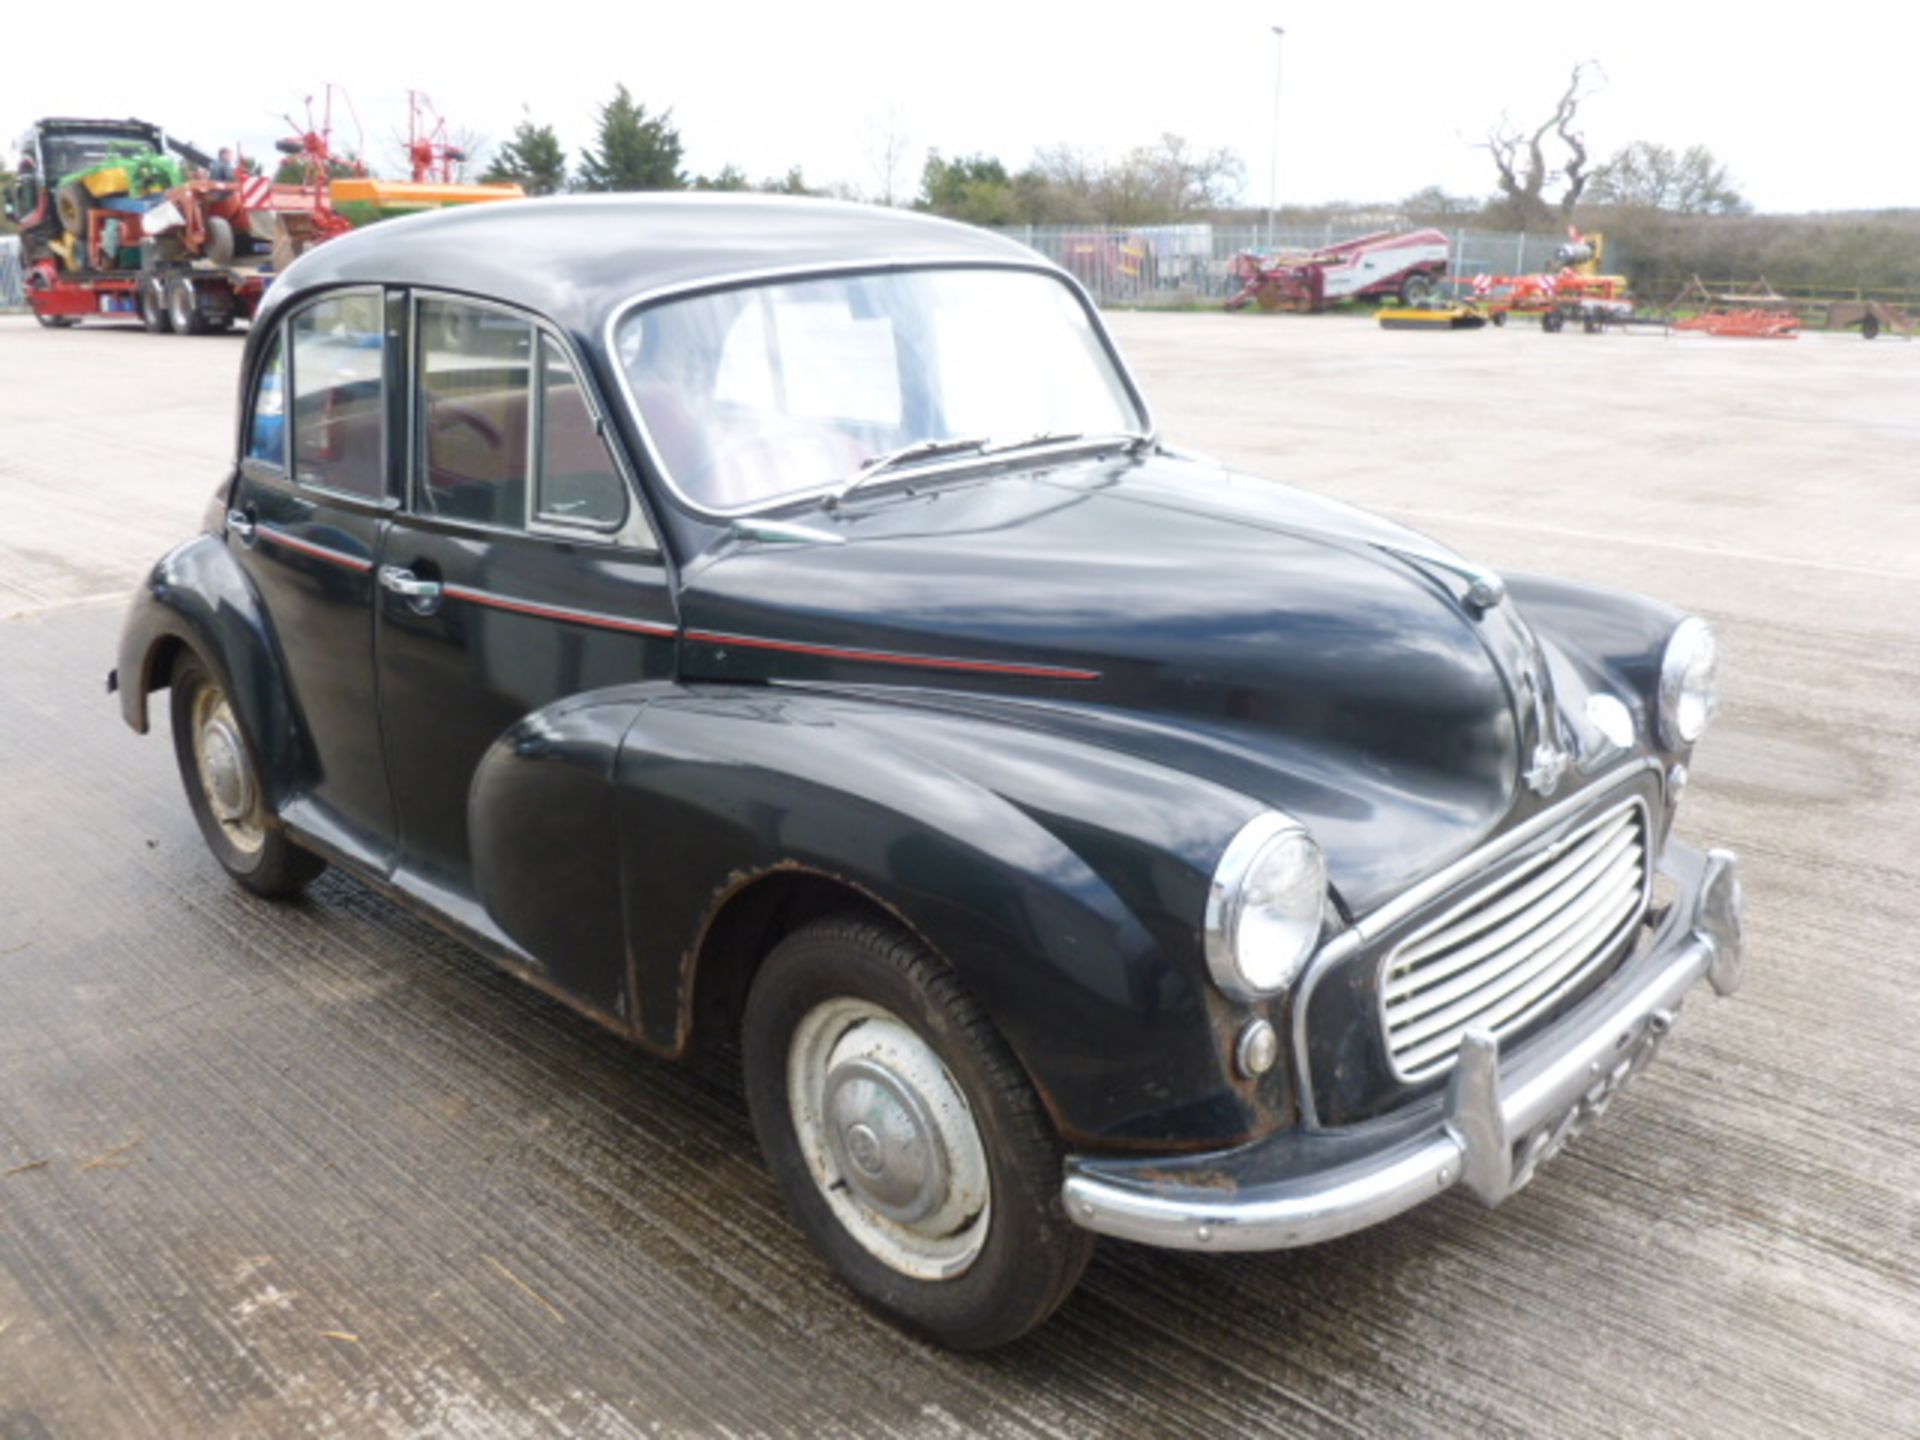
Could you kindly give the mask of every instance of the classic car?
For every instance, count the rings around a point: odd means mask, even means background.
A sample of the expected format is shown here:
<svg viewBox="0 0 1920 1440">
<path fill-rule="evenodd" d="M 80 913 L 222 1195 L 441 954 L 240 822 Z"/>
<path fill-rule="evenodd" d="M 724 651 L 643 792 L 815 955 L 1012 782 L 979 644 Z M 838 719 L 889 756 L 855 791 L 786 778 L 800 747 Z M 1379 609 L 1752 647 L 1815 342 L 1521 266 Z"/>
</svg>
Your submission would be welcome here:
<svg viewBox="0 0 1920 1440">
<path fill-rule="evenodd" d="M 432 919 L 526 980 L 662 1057 L 737 1045 L 755 1134 L 798 1222 L 860 1297 L 950 1346 L 989 1347 L 1042 1322 L 1076 1283 L 1097 1233 L 1163 1246 L 1243 1251 L 1309 1244 L 1371 1225 L 1459 1185 L 1491 1204 L 1513 1193 L 1648 1060 L 1696 982 L 1729 993 L 1742 965 L 1736 861 L 1673 836 L 1691 752 L 1715 710 L 1716 646 L 1704 621 L 1632 595 L 1482 567 L 1390 522 L 1167 446 L 1096 311 L 1070 277 L 1007 239 L 908 212 L 767 196 L 529 200 L 382 224 L 314 250 L 275 283 L 245 344 L 234 460 L 197 535 L 159 560 L 128 615 L 113 682 L 135 731 L 163 687 L 188 801 L 215 859 L 253 892 L 290 896 L 330 864 Z"/>
</svg>

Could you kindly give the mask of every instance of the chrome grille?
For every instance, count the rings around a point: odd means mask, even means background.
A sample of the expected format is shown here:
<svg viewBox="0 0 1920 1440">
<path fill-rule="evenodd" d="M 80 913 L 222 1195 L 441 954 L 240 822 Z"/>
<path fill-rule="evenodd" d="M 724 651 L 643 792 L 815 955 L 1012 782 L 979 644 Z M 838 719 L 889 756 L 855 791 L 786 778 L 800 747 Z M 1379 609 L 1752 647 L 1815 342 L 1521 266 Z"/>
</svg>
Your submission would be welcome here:
<svg viewBox="0 0 1920 1440">
<path fill-rule="evenodd" d="M 1502 1036 L 1530 1021 L 1600 964 L 1641 919 L 1650 893 L 1646 809 L 1637 798 L 1591 819 L 1408 936 L 1388 953 L 1381 973 L 1381 998 L 1388 1049 L 1395 1072 L 1405 1081 L 1425 1079 L 1451 1068 L 1464 1033 L 1477 1028 Z"/>
</svg>

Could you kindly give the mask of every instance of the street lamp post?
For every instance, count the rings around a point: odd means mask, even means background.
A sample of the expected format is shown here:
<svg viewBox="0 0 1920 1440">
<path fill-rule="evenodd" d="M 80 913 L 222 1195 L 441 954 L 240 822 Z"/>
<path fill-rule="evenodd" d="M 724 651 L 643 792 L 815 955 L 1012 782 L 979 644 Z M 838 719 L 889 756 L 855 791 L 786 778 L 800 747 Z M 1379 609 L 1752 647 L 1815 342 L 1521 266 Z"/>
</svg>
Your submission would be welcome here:
<svg viewBox="0 0 1920 1440">
<path fill-rule="evenodd" d="M 1270 148 L 1269 196 L 1267 211 L 1266 250 L 1273 251 L 1277 192 L 1278 148 L 1279 139 L 1282 41 L 1285 32 L 1283 27 L 1274 24 L 1271 29 L 1276 38 L 1276 62 L 1273 101 L 1272 130 Z"/>
</svg>

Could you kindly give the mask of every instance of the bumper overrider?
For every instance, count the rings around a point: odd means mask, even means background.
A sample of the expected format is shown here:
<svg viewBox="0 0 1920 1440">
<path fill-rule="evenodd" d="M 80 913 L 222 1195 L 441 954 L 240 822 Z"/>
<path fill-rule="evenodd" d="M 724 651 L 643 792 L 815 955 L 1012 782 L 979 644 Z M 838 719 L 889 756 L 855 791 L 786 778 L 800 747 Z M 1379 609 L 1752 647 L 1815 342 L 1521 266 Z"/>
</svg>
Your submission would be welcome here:
<svg viewBox="0 0 1920 1440">
<path fill-rule="evenodd" d="M 1670 840 L 1659 864 L 1678 892 L 1654 935 L 1606 983 L 1545 1031 L 1504 1055 L 1492 1034 L 1469 1033 L 1442 1096 L 1394 1116 L 1343 1131 L 1287 1131 L 1229 1151 L 1153 1158 L 1070 1157 L 1063 1194 L 1070 1218 L 1091 1230 L 1161 1247 L 1261 1251 L 1319 1243 L 1377 1223 L 1461 1184 L 1492 1206 L 1524 1186 L 1537 1168 L 1605 1110 L 1620 1088 L 1652 1058 L 1691 988 L 1704 978 L 1720 996 L 1732 994 L 1741 980 L 1741 896 L 1735 855 L 1722 849 L 1706 853 Z"/>
</svg>

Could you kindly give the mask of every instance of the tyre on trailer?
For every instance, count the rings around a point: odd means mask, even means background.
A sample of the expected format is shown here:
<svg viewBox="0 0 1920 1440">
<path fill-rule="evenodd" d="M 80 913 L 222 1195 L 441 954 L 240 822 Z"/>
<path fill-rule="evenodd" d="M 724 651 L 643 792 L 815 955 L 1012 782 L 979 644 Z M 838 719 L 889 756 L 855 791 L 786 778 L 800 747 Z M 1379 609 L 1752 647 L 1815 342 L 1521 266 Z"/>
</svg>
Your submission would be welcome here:
<svg viewBox="0 0 1920 1440">
<path fill-rule="evenodd" d="M 161 273 L 149 271 L 141 274 L 137 283 L 138 307 L 143 326 L 151 334 L 167 334 L 172 332 L 173 326 L 168 310 L 166 288 L 166 277 Z"/>
<path fill-rule="evenodd" d="M 325 861 L 295 844 L 268 807 L 250 742 L 242 731 L 221 683 L 199 655 L 189 652 L 176 659 L 170 675 L 170 709 L 176 757 L 191 808 L 209 849 L 231 878 L 250 891 L 272 899 L 295 895 L 326 868 Z"/>
<path fill-rule="evenodd" d="M 1881 328 L 1879 317 L 1871 312 L 1867 312 L 1862 318 L 1860 327 L 1863 338 L 1869 340 L 1877 338 Z"/>
<path fill-rule="evenodd" d="M 1418 273 L 1404 278 L 1399 291 L 1399 298 L 1402 305 L 1415 306 L 1432 295 L 1437 287 L 1433 276 L 1423 273 Z"/>
<path fill-rule="evenodd" d="M 96 204 L 94 197 L 81 181 L 73 180 L 60 185 L 55 192 L 55 209 L 62 227 L 67 234 L 83 243 L 87 240 L 88 217 Z"/>
<path fill-rule="evenodd" d="M 1507 321 L 1507 312 L 1503 310 L 1494 310 L 1489 317 L 1492 324 L 1497 328 L 1504 327 Z"/>
<path fill-rule="evenodd" d="M 167 315 L 173 330 L 176 334 L 199 335 L 207 332 L 207 322 L 193 278 L 185 273 L 174 273 L 165 279 L 165 299 Z"/>
<path fill-rule="evenodd" d="M 1564 316 L 1557 310 L 1549 310 L 1542 313 L 1540 321 L 1541 329 L 1546 333 L 1552 334 L 1560 332 L 1564 325 Z"/>
<path fill-rule="evenodd" d="M 987 1017 L 941 960 L 904 930 L 850 913 L 817 921 L 789 934 L 772 951 L 751 984 L 741 1033 L 748 1104 L 766 1162 L 801 1226 L 841 1278 L 869 1305 L 951 1347 L 980 1350 L 1012 1340 L 1047 1319 L 1076 1284 L 1090 1256 L 1094 1237 L 1067 1219 L 1061 1199 L 1063 1148 L 1025 1074 Z"/>
<path fill-rule="evenodd" d="M 205 256 L 213 265 L 223 268 L 231 265 L 235 255 L 236 243 L 233 228 L 228 220 L 219 216 L 208 216 L 205 221 L 206 239 Z"/>
</svg>

